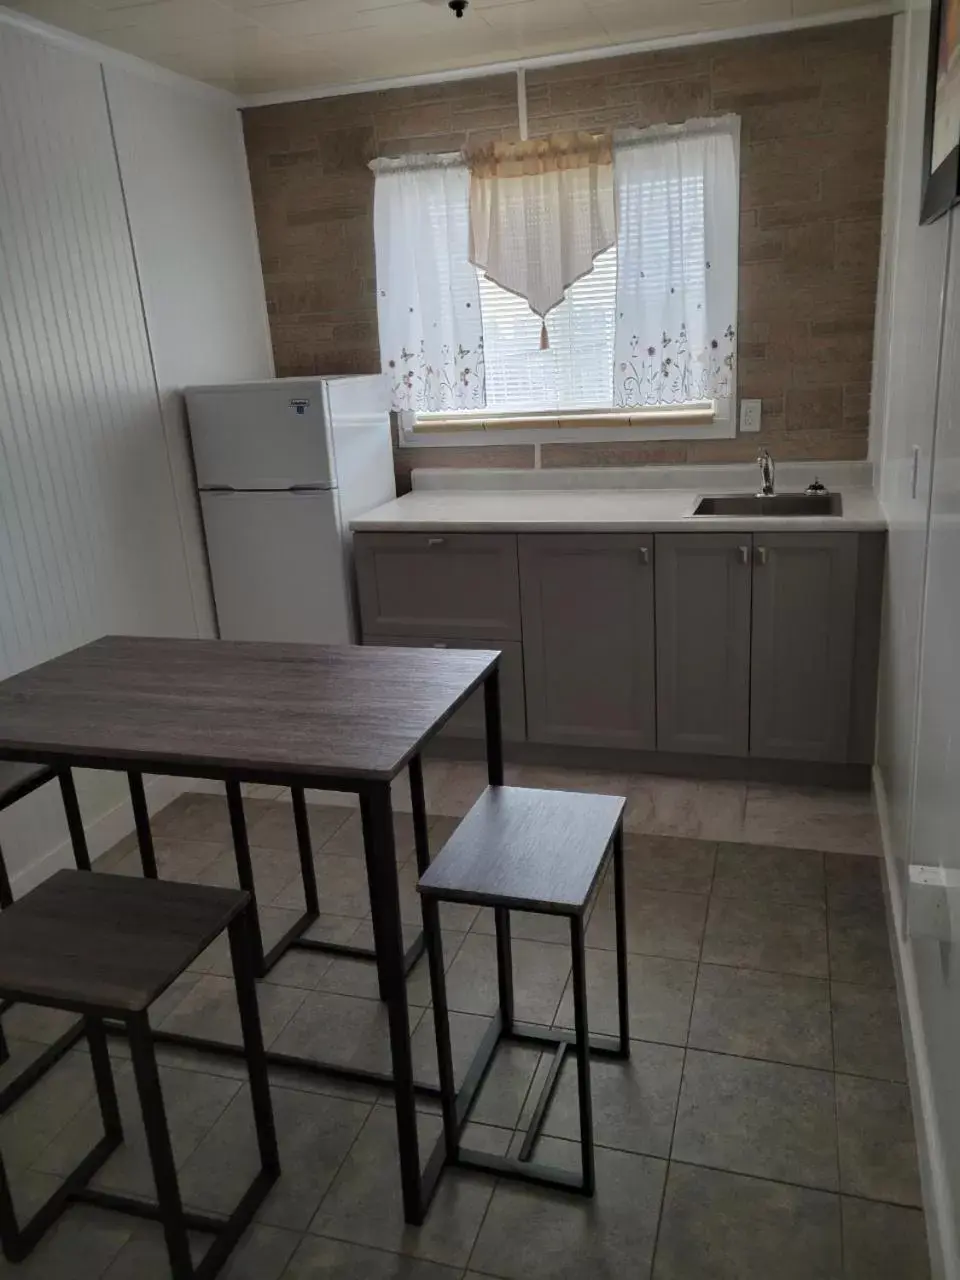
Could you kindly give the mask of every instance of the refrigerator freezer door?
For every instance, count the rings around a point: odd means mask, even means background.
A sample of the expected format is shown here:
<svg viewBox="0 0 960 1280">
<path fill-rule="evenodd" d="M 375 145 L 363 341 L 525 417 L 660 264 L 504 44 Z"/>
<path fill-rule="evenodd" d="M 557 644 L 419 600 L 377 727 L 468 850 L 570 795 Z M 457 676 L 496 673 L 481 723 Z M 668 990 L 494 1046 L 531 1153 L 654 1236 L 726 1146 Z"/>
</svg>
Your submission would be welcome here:
<svg viewBox="0 0 960 1280">
<path fill-rule="evenodd" d="M 353 640 L 335 492 L 300 493 L 238 493 L 202 492 L 201 501 L 220 635 L 224 639 L 346 644 Z"/>
<path fill-rule="evenodd" d="M 283 489 L 302 487 L 330 488 L 336 484 L 330 435 L 326 383 L 319 379 L 300 380 L 292 379 L 212 388 L 193 388 L 185 393 L 199 488 L 220 487 L 240 490 Z"/>
</svg>

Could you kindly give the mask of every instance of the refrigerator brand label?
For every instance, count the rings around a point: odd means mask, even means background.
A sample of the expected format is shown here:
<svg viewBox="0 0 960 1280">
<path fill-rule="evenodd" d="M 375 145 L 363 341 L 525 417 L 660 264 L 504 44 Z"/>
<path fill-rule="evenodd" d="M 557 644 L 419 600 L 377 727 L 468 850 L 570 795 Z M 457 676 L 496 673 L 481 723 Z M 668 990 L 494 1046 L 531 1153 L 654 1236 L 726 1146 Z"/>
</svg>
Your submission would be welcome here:
<svg viewBox="0 0 960 1280">
<path fill-rule="evenodd" d="M 310 404 L 310 399 L 291 399 L 289 402 L 290 407 L 294 409 L 298 415 L 303 415 L 306 409 Z"/>
</svg>

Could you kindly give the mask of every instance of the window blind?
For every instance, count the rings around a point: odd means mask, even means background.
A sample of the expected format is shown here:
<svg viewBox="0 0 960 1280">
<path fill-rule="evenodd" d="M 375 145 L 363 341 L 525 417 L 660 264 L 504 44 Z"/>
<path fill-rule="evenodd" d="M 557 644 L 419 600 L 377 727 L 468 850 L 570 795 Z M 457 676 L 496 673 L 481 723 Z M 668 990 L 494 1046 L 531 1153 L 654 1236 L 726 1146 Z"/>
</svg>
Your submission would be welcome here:
<svg viewBox="0 0 960 1280">
<path fill-rule="evenodd" d="M 540 320 L 525 301 L 478 273 L 483 327 L 486 376 L 486 408 L 493 412 L 513 412 L 607 408 L 613 404 L 612 370 L 614 345 L 617 250 L 614 246 L 597 256 L 593 270 L 569 287 L 565 299 L 545 318 L 551 347 L 540 350 Z"/>
</svg>

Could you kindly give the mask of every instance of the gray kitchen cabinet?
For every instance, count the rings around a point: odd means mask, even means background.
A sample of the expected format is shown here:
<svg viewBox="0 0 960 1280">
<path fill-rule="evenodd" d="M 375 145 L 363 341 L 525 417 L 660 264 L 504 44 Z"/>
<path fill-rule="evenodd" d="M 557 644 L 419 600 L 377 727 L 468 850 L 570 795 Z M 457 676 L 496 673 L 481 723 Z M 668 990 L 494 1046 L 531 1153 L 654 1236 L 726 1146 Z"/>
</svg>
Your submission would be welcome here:
<svg viewBox="0 0 960 1280">
<path fill-rule="evenodd" d="M 656 535 L 657 703 L 657 745 L 660 751 L 737 756 L 748 755 L 750 684 L 751 534 L 701 533 L 661 534 Z"/>
<path fill-rule="evenodd" d="M 528 739 L 533 742 L 652 750 L 655 743 L 654 615 L 653 536 L 638 534 L 547 534 L 519 536 L 519 553 Z"/>
<path fill-rule="evenodd" d="M 500 682 L 501 720 L 504 741 L 519 742 L 526 738 L 526 728 L 522 647 L 519 642 L 509 641 L 461 640 L 434 641 L 423 638 L 371 636 L 368 642 L 373 645 L 444 648 L 495 649 L 501 651 Z M 463 739 L 485 738 L 485 722 L 483 692 L 479 691 L 470 697 L 441 730 L 444 736 Z"/>
<path fill-rule="evenodd" d="M 750 754 L 761 758 L 837 762 L 849 759 L 858 569 L 858 538 L 855 533 L 804 532 L 754 534 Z"/>
<path fill-rule="evenodd" d="M 498 534 L 358 532 L 352 539 L 363 636 L 482 639 L 486 642 L 521 639 L 516 534 Z"/>
</svg>

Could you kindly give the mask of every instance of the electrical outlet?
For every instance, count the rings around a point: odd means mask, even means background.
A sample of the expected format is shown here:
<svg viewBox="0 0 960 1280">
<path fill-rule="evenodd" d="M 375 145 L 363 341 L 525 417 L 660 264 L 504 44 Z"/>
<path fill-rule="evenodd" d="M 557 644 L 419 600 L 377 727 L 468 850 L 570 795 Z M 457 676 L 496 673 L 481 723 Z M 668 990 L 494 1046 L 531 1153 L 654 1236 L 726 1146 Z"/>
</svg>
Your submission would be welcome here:
<svg viewBox="0 0 960 1280">
<path fill-rule="evenodd" d="M 907 936 L 913 938 L 933 938 L 945 943 L 952 942 L 951 913 L 951 904 L 956 905 L 957 896 L 960 892 L 960 872 L 948 868 L 923 866 L 911 864 L 908 871 L 906 920 L 907 924 Z"/>
<path fill-rule="evenodd" d="M 740 401 L 740 433 L 758 433 L 761 429 L 761 418 L 762 402 L 758 399 L 745 399 Z"/>
</svg>

